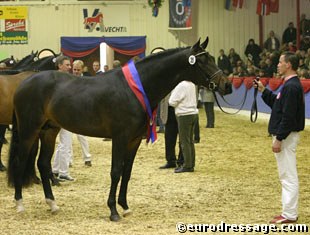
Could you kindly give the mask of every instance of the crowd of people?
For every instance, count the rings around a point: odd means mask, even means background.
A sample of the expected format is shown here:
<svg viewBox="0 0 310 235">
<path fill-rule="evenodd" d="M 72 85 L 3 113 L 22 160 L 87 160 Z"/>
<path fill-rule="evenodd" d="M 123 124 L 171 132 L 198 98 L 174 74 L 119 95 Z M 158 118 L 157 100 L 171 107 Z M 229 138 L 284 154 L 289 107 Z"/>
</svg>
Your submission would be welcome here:
<svg viewBox="0 0 310 235">
<path fill-rule="evenodd" d="M 296 29 L 291 21 L 284 31 L 282 37 L 282 41 L 278 38 L 273 30 L 270 31 L 268 37 L 265 41 L 262 47 L 257 44 L 254 39 L 249 39 L 248 43 L 246 46 L 244 53 L 246 59 L 242 60 L 240 55 L 232 47 L 229 51 L 227 56 L 222 48 L 220 49 L 218 58 L 217 59 L 217 63 L 219 67 L 227 76 L 234 77 L 256 76 L 274 78 L 280 77 L 277 71 L 277 66 L 281 53 L 288 51 L 295 53 L 299 59 L 299 65 L 297 71 L 297 73 L 300 79 L 310 79 L 310 30 L 307 26 L 303 28 L 304 31 L 301 35 L 301 39 L 299 48 L 297 48 L 296 38 L 297 36 Z"/>
</svg>

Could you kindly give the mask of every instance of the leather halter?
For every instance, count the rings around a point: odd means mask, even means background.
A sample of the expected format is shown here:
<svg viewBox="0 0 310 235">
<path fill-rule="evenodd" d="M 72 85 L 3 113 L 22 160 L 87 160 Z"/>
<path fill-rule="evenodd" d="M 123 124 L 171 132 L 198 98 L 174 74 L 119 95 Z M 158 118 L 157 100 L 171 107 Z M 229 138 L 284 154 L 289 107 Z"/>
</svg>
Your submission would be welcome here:
<svg viewBox="0 0 310 235">
<path fill-rule="evenodd" d="M 215 91 L 217 89 L 217 85 L 212 81 L 215 77 L 215 76 L 219 74 L 223 74 L 222 70 L 220 69 L 215 72 L 210 76 L 209 77 L 205 75 L 204 71 L 203 71 L 199 65 L 198 66 L 199 71 L 205 78 L 206 76 L 206 81 L 208 82 L 208 86 L 207 88 L 212 91 Z M 204 51 L 202 52 L 201 52 L 195 55 L 192 55 L 196 58 L 204 54 L 208 54 L 206 53 L 208 52 Z M 196 64 L 195 62 L 194 66 Z"/>
</svg>

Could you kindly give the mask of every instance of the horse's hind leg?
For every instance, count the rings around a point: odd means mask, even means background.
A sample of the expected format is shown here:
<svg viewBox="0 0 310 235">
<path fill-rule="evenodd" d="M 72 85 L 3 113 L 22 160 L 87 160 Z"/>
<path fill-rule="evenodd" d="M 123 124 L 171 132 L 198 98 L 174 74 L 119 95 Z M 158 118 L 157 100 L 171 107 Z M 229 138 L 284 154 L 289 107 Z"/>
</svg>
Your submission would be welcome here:
<svg viewBox="0 0 310 235">
<path fill-rule="evenodd" d="M 41 145 L 39 157 L 38 162 L 38 168 L 40 172 L 43 187 L 45 196 L 46 202 L 50 207 L 51 209 L 52 214 L 56 212 L 60 209 L 59 208 L 56 204 L 52 191 L 51 184 L 50 186 L 51 171 L 52 173 L 51 166 L 51 159 L 53 155 L 55 144 L 56 137 L 60 129 L 58 128 L 48 128 L 50 129 L 40 131 L 40 135 Z"/>
<path fill-rule="evenodd" d="M 128 183 L 130 179 L 131 174 L 134 161 L 136 153 L 141 142 L 141 139 L 138 139 L 133 142 L 130 143 L 130 149 L 128 149 L 128 153 L 125 157 L 123 168 L 122 177 L 119 195 L 118 202 L 119 205 L 121 205 L 124 211 L 123 214 L 124 217 L 130 215 L 131 211 L 128 206 L 127 201 L 127 193 Z"/>
</svg>

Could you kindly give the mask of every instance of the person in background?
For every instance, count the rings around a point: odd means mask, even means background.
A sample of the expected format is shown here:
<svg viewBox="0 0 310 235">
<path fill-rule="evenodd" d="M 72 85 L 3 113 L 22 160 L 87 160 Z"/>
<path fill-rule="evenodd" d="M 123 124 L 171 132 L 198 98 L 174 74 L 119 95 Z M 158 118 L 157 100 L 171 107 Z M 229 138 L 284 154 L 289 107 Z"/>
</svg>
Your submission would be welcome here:
<svg viewBox="0 0 310 235">
<path fill-rule="evenodd" d="M 271 114 L 268 126 L 268 131 L 272 136 L 272 150 L 274 153 L 277 163 L 279 176 L 282 187 L 282 214 L 274 216 L 270 223 L 280 224 L 287 223 L 293 223 L 297 221 L 298 217 L 298 208 L 299 186 L 297 169 L 296 150 L 300 137 L 299 132 L 305 129 L 305 101 L 303 88 L 296 72 L 298 67 L 298 58 L 294 53 L 288 52 L 284 52 L 280 57 L 278 65 L 278 72 L 284 79 L 284 84 L 280 92 L 276 94 L 265 88 L 263 84 L 258 80 L 254 84 L 262 94 L 262 99 L 271 109 Z"/>
<path fill-rule="evenodd" d="M 233 68 L 236 67 L 237 67 L 237 62 L 240 61 L 241 61 L 241 59 L 240 55 L 236 53 L 234 48 L 231 48 L 229 52 L 228 57 L 230 61 L 231 65 Z"/>
<path fill-rule="evenodd" d="M 85 66 L 83 67 L 82 76 L 92 76 L 91 73 L 90 74 L 87 66 Z"/>
<path fill-rule="evenodd" d="M 64 129 L 61 129 L 59 133 L 59 143 L 56 149 L 55 154 L 53 168 L 53 173 L 57 178 L 60 181 L 73 181 L 74 179 L 69 174 L 69 165 L 71 157 L 71 151 L 72 143 L 71 132 L 68 131 Z M 58 71 L 66 73 L 70 73 L 71 67 L 70 58 L 65 56 L 59 56 L 56 60 L 56 66 L 58 67 Z"/>
<path fill-rule="evenodd" d="M 204 87 L 202 87 L 199 89 L 199 93 L 201 98 L 201 102 L 203 103 L 207 119 L 206 128 L 214 128 L 215 119 L 214 108 L 214 102 L 215 100 L 213 92 L 208 89 Z"/>
<path fill-rule="evenodd" d="M 104 72 L 107 72 L 109 70 L 109 66 L 107 65 L 108 64 L 104 65 Z"/>
<path fill-rule="evenodd" d="M 170 94 L 165 97 L 165 98 L 161 100 L 160 105 L 160 117 L 162 121 L 165 126 L 164 138 L 165 140 L 165 152 L 166 164 L 163 164 L 165 165 L 159 167 L 159 169 L 163 169 L 176 168 L 177 166 L 181 166 L 184 162 L 184 160 L 181 145 L 179 142 L 179 147 L 178 160 L 176 157 L 176 150 L 175 150 L 177 142 L 178 130 L 178 125 L 176 117 L 174 108 L 168 104 L 171 93 Z"/>
<path fill-rule="evenodd" d="M 276 66 L 272 64 L 272 60 L 269 58 L 267 58 L 265 62 L 266 62 L 266 66 L 264 68 L 265 77 L 269 77 L 270 78 L 274 77 L 274 73 L 275 75 L 277 71 L 277 67 Z"/>
<path fill-rule="evenodd" d="M 280 43 L 279 39 L 275 36 L 275 34 L 273 30 L 272 29 L 269 33 L 269 37 L 268 38 L 264 43 L 264 47 L 267 51 L 271 52 L 275 51 L 279 51 L 280 47 Z"/>
<path fill-rule="evenodd" d="M 297 31 L 295 27 L 294 26 L 293 22 L 290 22 L 288 26 L 284 31 L 282 37 L 282 44 L 287 44 L 287 46 L 290 42 L 294 44 L 296 43 Z"/>
<path fill-rule="evenodd" d="M 298 71 L 299 78 L 302 79 L 310 79 L 310 75 L 309 70 L 305 69 L 302 69 Z"/>
<path fill-rule="evenodd" d="M 116 68 L 121 67 L 121 62 L 118 60 L 114 60 L 113 63 L 113 69 Z"/>
<path fill-rule="evenodd" d="M 260 54 L 262 51 L 262 50 L 259 45 L 256 44 L 254 40 L 255 39 L 249 39 L 248 44 L 246 47 L 245 52 L 245 56 L 246 54 L 247 58 L 253 62 L 254 66 L 258 67 L 260 59 Z"/>
<path fill-rule="evenodd" d="M 92 166 L 91 159 L 91 155 L 89 151 L 89 145 L 86 137 L 82 135 L 77 134 L 77 138 L 81 146 L 82 150 L 83 159 L 85 166 L 91 167 Z M 83 61 L 79 60 L 75 60 L 73 63 L 73 68 L 72 70 L 74 75 L 78 76 L 83 78 L 83 69 L 84 65 Z M 72 150 L 72 142 L 71 145 L 71 156 L 70 163 L 71 165 L 73 161 Z"/>
<path fill-rule="evenodd" d="M 103 73 L 100 69 L 100 62 L 96 60 L 93 62 L 93 70 L 95 73 L 95 75 L 99 75 Z"/>
<path fill-rule="evenodd" d="M 182 166 L 175 169 L 175 173 L 192 172 L 194 171 L 195 163 L 195 148 L 193 139 L 194 133 L 194 129 L 198 116 L 197 102 L 196 89 L 195 85 L 189 81 L 182 81 L 177 85 L 171 93 L 169 100 L 169 105 L 175 108 L 175 113 L 177 117 L 178 126 L 179 134 L 179 138 L 181 146 L 184 159 L 184 163 Z"/>
<path fill-rule="evenodd" d="M 223 49 L 222 48 L 219 52 L 220 55 L 219 56 L 217 60 L 218 67 L 224 72 L 224 74 L 228 76 L 232 71 L 230 60 L 228 58 L 225 54 Z"/>
</svg>

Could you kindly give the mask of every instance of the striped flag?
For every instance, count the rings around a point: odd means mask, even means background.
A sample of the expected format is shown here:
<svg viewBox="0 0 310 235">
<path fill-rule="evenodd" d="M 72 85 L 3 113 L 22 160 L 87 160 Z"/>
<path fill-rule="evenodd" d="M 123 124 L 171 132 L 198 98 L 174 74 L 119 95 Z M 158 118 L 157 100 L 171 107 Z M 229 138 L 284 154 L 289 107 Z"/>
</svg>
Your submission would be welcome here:
<svg viewBox="0 0 310 235">
<path fill-rule="evenodd" d="M 269 15 L 270 13 L 270 0 L 258 0 L 257 3 L 257 8 L 256 13 L 259 15 Z"/>
</svg>

